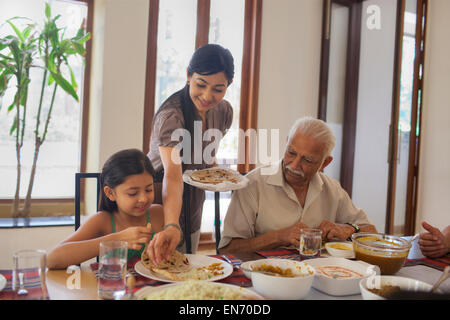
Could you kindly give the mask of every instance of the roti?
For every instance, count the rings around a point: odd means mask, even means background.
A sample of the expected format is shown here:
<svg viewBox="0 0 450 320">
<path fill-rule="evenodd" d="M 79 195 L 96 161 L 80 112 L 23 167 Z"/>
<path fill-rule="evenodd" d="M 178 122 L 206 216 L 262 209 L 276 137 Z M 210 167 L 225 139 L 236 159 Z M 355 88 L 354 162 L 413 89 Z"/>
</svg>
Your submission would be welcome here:
<svg viewBox="0 0 450 320">
<path fill-rule="evenodd" d="M 218 184 L 227 181 L 234 183 L 238 182 L 236 177 L 234 174 L 227 170 L 219 168 L 212 169 L 208 169 L 200 170 L 196 171 L 191 174 L 191 179 L 198 182 L 209 184 Z"/>
<path fill-rule="evenodd" d="M 191 268 L 189 261 L 186 256 L 182 253 L 176 250 L 174 250 L 168 260 L 164 260 L 158 265 L 153 264 L 147 254 L 145 249 L 141 256 L 141 260 L 144 266 L 152 271 L 165 277 L 171 280 L 178 281 L 181 279 L 177 276 L 177 273 L 181 273 L 186 271 Z"/>
</svg>

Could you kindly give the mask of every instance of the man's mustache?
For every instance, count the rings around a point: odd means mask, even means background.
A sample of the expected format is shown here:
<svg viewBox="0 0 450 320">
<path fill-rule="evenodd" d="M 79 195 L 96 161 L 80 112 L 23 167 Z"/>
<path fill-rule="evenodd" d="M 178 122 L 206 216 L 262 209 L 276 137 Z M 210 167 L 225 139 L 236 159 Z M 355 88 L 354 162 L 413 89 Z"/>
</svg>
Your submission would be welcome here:
<svg viewBox="0 0 450 320">
<path fill-rule="evenodd" d="M 287 168 L 285 169 L 296 175 L 298 175 L 302 177 L 302 178 L 304 177 L 304 173 L 301 171 L 296 170 L 291 168 L 288 166 L 284 167 Z"/>
</svg>

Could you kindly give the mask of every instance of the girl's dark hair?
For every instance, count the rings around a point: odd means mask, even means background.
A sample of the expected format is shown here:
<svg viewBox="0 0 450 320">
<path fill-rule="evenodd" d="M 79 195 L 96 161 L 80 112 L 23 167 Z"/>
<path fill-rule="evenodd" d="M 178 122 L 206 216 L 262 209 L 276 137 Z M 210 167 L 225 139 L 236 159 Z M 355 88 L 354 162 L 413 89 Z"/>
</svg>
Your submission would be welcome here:
<svg viewBox="0 0 450 320">
<path fill-rule="evenodd" d="M 187 69 L 188 71 L 188 75 L 191 76 L 195 73 L 202 75 L 210 75 L 222 72 L 224 73 L 228 81 L 228 86 L 232 83 L 234 76 L 234 60 L 230 51 L 217 44 L 206 44 L 195 51 L 191 59 Z M 194 136 L 194 123 L 196 110 L 189 93 L 189 83 L 182 90 L 182 110 L 184 119 L 185 127 L 189 132 L 192 138 Z M 192 143 L 195 139 L 191 139 Z"/>
<path fill-rule="evenodd" d="M 148 157 L 141 151 L 137 149 L 126 149 L 113 154 L 104 164 L 101 174 L 101 194 L 99 208 L 102 211 L 113 212 L 117 210 L 117 204 L 106 197 L 104 191 L 104 187 L 107 186 L 114 188 L 123 183 L 128 176 L 146 172 L 153 176 L 155 173 L 150 161 Z"/>
</svg>

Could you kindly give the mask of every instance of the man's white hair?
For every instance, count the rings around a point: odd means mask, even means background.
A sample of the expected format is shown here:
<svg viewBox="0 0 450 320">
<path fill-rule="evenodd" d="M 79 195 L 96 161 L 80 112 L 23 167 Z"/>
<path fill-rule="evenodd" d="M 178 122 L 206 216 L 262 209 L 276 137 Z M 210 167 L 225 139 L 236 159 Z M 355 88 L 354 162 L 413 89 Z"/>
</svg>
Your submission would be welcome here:
<svg viewBox="0 0 450 320">
<path fill-rule="evenodd" d="M 298 132 L 305 136 L 313 138 L 317 140 L 324 145 L 325 157 L 330 156 L 333 149 L 335 145 L 335 138 L 333 133 L 328 125 L 322 120 L 314 118 L 308 116 L 297 119 L 293 126 L 291 127 L 288 138 L 288 144 L 290 143 L 296 133 Z"/>
</svg>

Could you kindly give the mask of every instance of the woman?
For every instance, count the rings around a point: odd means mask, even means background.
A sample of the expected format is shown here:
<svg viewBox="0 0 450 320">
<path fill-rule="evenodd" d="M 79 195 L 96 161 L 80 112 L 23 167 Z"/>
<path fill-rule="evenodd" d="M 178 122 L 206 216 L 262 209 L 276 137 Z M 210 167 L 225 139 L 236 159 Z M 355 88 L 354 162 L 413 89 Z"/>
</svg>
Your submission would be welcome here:
<svg viewBox="0 0 450 320">
<path fill-rule="evenodd" d="M 224 135 L 232 123 L 233 111 L 230 103 L 223 99 L 226 93 L 228 86 L 232 83 L 234 75 L 234 62 L 230 51 L 216 44 L 208 44 L 196 50 L 191 59 L 187 71 L 187 82 L 185 87 L 168 98 L 160 107 L 153 121 L 153 128 L 148 155 L 156 172 L 156 181 L 162 178 L 162 185 L 155 183 L 155 203 L 163 203 L 165 219 L 165 225 L 162 232 L 158 233 L 150 243 L 147 250 L 150 259 L 155 263 L 159 263 L 163 258 L 167 258 L 179 243 L 181 238 L 181 232 L 184 228 L 184 211 L 182 207 L 183 183 L 182 174 L 185 170 L 202 169 L 211 166 L 209 159 L 204 159 L 203 152 L 207 146 L 218 141 L 204 141 L 203 134 L 207 129 L 217 129 Z M 205 197 L 204 191 L 191 186 L 190 191 L 190 220 L 192 252 L 197 250 L 200 234 L 202 208 Z M 186 252 L 185 243 L 178 250 Z M 201 131 L 201 143 L 196 138 Z M 185 133 L 178 139 L 180 130 Z M 183 146 L 180 151 L 180 140 L 184 142 Z M 215 157 L 215 149 L 210 154 Z M 198 151 L 202 151 L 200 160 Z"/>
</svg>

